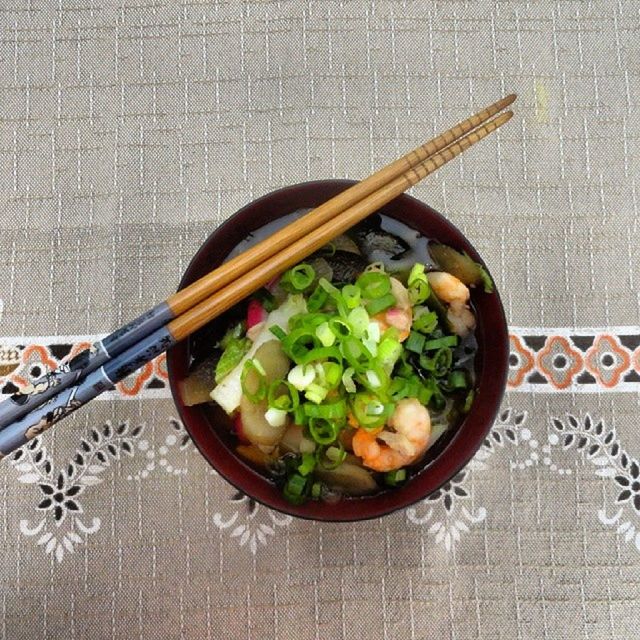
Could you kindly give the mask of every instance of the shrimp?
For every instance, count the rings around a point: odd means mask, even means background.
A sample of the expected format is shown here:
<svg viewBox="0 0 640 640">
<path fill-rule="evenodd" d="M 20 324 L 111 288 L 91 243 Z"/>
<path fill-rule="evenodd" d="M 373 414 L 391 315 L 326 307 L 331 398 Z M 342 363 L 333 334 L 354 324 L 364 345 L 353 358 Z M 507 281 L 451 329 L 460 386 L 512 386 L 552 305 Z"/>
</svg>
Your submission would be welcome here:
<svg viewBox="0 0 640 640">
<path fill-rule="evenodd" d="M 456 277 L 446 272 L 431 272 L 427 274 L 430 285 L 437 297 L 444 301 L 448 305 L 447 318 L 454 332 L 458 335 L 462 337 L 466 336 L 469 332 L 475 328 L 476 322 L 475 317 L 468 305 L 470 294 L 468 287 Z"/>
<path fill-rule="evenodd" d="M 391 288 L 391 292 L 397 301 L 395 306 L 377 314 L 372 317 L 379 325 L 381 333 L 390 327 L 394 327 L 400 331 L 399 339 L 402 343 L 408 337 L 411 329 L 413 317 L 411 304 L 407 290 L 400 281 L 393 277 L 390 278 Z"/>
<path fill-rule="evenodd" d="M 429 444 L 431 429 L 431 420 L 428 410 L 415 398 L 406 398 L 399 401 L 392 415 L 388 421 L 387 427 L 374 432 L 359 428 L 353 437 L 352 444 L 354 454 L 362 459 L 364 466 L 380 472 L 392 471 L 414 462 L 425 452 Z"/>
</svg>

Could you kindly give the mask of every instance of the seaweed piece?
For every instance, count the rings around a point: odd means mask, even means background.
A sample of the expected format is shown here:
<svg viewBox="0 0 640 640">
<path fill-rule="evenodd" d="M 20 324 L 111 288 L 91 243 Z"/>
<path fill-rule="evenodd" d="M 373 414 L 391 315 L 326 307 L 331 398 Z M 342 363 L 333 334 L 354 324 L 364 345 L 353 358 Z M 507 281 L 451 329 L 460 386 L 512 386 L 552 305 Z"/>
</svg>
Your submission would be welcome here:
<svg viewBox="0 0 640 640">
<path fill-rule="evenodd" d="M 391 260 L 399 258 L 410 249 L 409 244 L 402 239 L 382 229 L 380 216 L 376 214 L 368 218 L 366 222 L 358 224 L 350 231 L 350 235 L 354 238 L 363 254 L 368 254 L 374 252 L 378 252 L 389 257 Z"/>
<path fill-rule="evenodd" d="M 340 250 L 336 250 L 334 254 L 330 256 L 324 256 L 324 258 L 332 270 L 333 278 L 333 283 L 347 283 L 355 281 L 368 265 L 367 260 L 358 254 Z"/>
</svg>

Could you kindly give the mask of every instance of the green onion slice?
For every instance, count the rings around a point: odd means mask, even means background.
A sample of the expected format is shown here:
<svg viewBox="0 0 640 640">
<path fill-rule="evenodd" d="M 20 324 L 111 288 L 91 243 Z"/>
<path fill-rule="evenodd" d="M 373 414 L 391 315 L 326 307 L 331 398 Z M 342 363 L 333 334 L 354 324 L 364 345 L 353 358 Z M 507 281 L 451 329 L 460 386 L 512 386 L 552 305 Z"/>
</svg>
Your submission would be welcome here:
<svg viewBox="0 0 640 640">
<path fill-rule="evenodd" d="M 308 423 L 309 433 L 311 437 L 317 444 L 326 445 L 333 443 L 336 439 L 339 430 L 337 424 L 333 421 L 319 417 L 317 418 L 310 418 Z"/>
<path fill-rule="evenodd" d="M 369 314 L 369 315 L 373 316 L 395 306 L 396 304 L 396 300 L 393 294 L 389 293 L 370 301 L 366 306 L 366 310 Z"/>
<path fill-rule="evenodd" d="M 267 388 L 265 374 L 265 370 L 257 359 L 247 359 L 244 364 L 240 381 L 243 394 L 251 401 L 255 403 L 259 402 L 264 399 L 267 393 Z"/>
<path fill-rule="evenodd" d="M 455 347 L 458 343 L 458 336 L 452 335 L 426 341 L 423 348 L 426 351 L 437 350 L 443 347 Z"/>
<path fill-rule="evenodd" d="M 316 458 L 314 454 L 310 453 L 303 453 L 301 462 L 297 469 L 300 475 L 304 476 L 308 476 L 314 469 L 316 465 Z"/>
<path fill-rule="evenodd" d="M 364 273 L 357 279 L 356 284 L 361 290 L 364 297 L 371 300 L 379 298 L 391 292 L 391 284 L 389 276 L 385 273 L 377 271 L 370 271 Z"/>
<path fill-rule="evenodd" d="M 289 288 L 295 291 L 300 292 L 304 291 L 310 287 L 316 276 L 315 271 L 311 265 L 305 263 L 301 263 L 292 268 L 285 273 L 281 280 L 281 284 L 285 289 Z"/>
</svg>

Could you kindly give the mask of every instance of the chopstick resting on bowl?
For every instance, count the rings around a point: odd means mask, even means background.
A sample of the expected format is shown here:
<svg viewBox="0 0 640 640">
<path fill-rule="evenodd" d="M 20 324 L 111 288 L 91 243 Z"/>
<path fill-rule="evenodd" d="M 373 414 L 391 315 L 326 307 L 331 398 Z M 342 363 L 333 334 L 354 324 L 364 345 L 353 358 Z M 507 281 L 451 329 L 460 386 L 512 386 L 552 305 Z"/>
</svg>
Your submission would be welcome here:
<svg viewBox="0 0 640 640">
<path fill-rule="evenodd" d="M 152 359 L 186 337 L 288 268 L 306 257 L 402 193 L 508 121 L 514 115 L 509 111 L 492 118 L 515 100 L 514 95 L 506 97 L 387 166 L 363 181 L 358 183 L 205 276 L 80 354 L 67 365 L 37 381 L 32 387 L 0 404 L 0 454 L 7 454 L 115 384 Z"/>
</svg>

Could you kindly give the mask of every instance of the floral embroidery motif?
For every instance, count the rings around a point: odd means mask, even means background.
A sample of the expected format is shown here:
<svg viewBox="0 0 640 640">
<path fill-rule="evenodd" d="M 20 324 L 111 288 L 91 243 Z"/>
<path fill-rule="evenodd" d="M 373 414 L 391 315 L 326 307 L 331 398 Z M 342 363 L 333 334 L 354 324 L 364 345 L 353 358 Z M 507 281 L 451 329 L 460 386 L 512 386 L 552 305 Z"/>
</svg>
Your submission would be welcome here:
<svg viewBox="0 0 640 640">
<path fill-rule="evenodd" d="M 230 536 L 237 539 L 240 547 L 246 546 L 254 556 L 260 545 L 266 546 L 269 537 L 275 536 L 275 527 L 286 527 L 294 520 L 290 515 L 281 514 L 261 505 L 241 492 L 235 492 L 229 500 L 229 505 L 237 509 L 228 517 L 219 512 L 213 514 L 213 522 L 220 530 L 230 530 Z"/>
<path fill-rule="evenodd" d="M 88 438 L 80 440 L 80 445 L 73 458 L 62 470 L 56 470 L 40 438 L 35 439 L 12 455 L 11 463 L 22 474 L 17 478 L 21 483 L 38 485 L 40 493 L 36 509 L 44 515 L 34 527 L 25 519 L 20 521 L 20 531 L 27 536 L 39 536 L 35 543 L 44 547 L 45 553 L 53 555 L 59 563 L 67 553 L 73 553 L 76 547 L 84 542 L 80 534 L 89 535 L 97 532 L 102 524 L 99 517 L 93 517 L 89 525 L 85 523 L 81 497 L 88 488 L 100 484 L 103 480 L 101 474 L 116 460 L 120 460 L 123 455 L 133 457 L 135 452 L 133 442 L 142 433 L 143 427 L 138 425 L 131 430 L 127 422 L 114 427 L 108 422 L 99 429 L 92 429 Z"/>
<path fill-rule="evenodd" d="M 607 516 L 607 508 L 603 508 L 598 511 L 599 520 L 605 525 L 615 527 L 618 534 L 623 535 L 626 543 L 633 542 L 640 553 L 640 463 L 623 449 L 614 428 L 607 428 L 603 420 L 593 421 L 588 413 L 581 420 L 569 414 L 564 419 L 552 418 L 552 425 L 557 433 L 551 441 L 565 450 L 576 448 L 584 460 L 590 462 L 595 468 L 595 475 L 610 479 L 615 490 L 615 505 L 621 507 L 611 516 Z M 627 508 L 631 508 L 630 519 L 621 522 Z"/>
<path fill-rule="evenodd" d="M 585 358 L 585 363 L 586 367 L 596 378 L 603 386 L 610 388 L 616 386 L 626 371 L 630 368 L 631 360 L 629 353 L 612 335 L 601 335 L 595 340 L 594 344 L 587 352 Z"/>
<path fill-rule="evenodd" d="M 524 346 L 519 336 L 511 334 L 510 337 L 510 349 L 509 362 L 508 385 L 511 388 L 520 386 L 529 372 L 534 368 L 535 361 L 531 350 Z"/>
<path fill-rule="evenodd" d="M 406 510 L 406 516 L 409 522 L 423 526 L 430 525 L 427 532 L 433 536 L 435 544 L 443 544 L 446 551 L 450 552 L 463 534 L 469 531 L 470 527 L 485 520 L 487 516 L 487 510 L 481 506 L 472 511 L 465 504 L 471 497 L 465 485 L 472 473 L 484 471 L 488 468 L 486 461 L 500 448 L 504 448 L 506 444 L 518 444 L 518 435 L 527 417 L 526 413 L 517 413 L 510 409 L 506 409 L 501 413 L 483 444 L 467 467 L 461 471 L 442 487 L 417 505 Z"/>
<path fill-rule="evenodd" d="M 165 438 L 163 444 L 155 448 L 145 439 L 138 441 L 137 447 L 147 460 L 145 467 L 134 474 L 128 476 L 129 480 L 139 481 L 148 478 L 154 470 L 159 470 L 165 473 L 176 476 L 187 474 L 186 457 L 183 466 L 176 466 L 175 461 L 171 463 L 168 455 L 171 449 L 177 449 L 190 454 L 193 448 L 193 444 L 181 421 L 171 417 L 168 422 L 172 430 Z M 210 469 L 211 474 L 217 475 L 216 470 Z"/>
<path fill-rule="evenodd" d="M 561 389 L 565 389 L 571 385 L 577 373 L 582 369 L 583 361 L 581 354 L 575 349 L 571 345 L 566 337 L 560 336 L 551 336 L 547 340 L 543 349 L 539 352 L 537 360 L 538 366 L 549 382 L 555 387 Z"/>
</svg>

